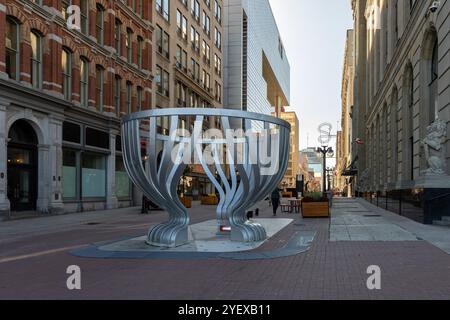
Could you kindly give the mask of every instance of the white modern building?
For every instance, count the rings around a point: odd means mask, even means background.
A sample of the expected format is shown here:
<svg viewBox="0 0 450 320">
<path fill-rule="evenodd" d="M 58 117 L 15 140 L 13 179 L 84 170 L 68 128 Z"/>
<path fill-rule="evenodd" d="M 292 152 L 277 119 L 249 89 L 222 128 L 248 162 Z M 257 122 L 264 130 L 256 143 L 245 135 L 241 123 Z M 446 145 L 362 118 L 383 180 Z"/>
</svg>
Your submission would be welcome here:
<svg viewBox="0 0 450 320">
<path fill-rule="evenodd" d="M 289 105 L 290 97 L 290 66 L 272 10 L 268 0 L 224 0 L 224 107 L 271 115 L 272 111 L 279 115 L 282 108 Z"/>
</svg>

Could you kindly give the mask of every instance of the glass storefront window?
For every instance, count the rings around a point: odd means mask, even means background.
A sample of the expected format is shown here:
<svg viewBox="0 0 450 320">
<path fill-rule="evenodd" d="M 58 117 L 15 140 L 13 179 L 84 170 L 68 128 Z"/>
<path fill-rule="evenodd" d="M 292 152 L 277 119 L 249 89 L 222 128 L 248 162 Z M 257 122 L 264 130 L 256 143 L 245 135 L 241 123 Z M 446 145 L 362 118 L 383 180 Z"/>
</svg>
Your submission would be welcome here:
<svg viewBox="0 0 450 320">
<path fill-rule="evenodd" d="M 115 173 L 116 187 L 116 196 L 119 198 L 129 198 L 131 194 L 130 181 L 130 180 L 126 171 L 122 157 L 117 157 L 116 160 L 116 169 Z"/>
<path fill-rule="evenodd" d="M 86 153 L 82 155 L 82 198 L 104 198 L 106 195 L 106 157 L 102 155 L 90 154 L 91 153 Z"/>
<path fill-rule="evenodd" d="M 68 150 L 63 150 L 63 177 L 62 175 L 63 181 L 63 198 L 70 199 L 74 199 L 77 195 L 76 188 L 77 182 L 76 184 L 77 178 L 77 162 L 76 151 Z"/>
</svg>

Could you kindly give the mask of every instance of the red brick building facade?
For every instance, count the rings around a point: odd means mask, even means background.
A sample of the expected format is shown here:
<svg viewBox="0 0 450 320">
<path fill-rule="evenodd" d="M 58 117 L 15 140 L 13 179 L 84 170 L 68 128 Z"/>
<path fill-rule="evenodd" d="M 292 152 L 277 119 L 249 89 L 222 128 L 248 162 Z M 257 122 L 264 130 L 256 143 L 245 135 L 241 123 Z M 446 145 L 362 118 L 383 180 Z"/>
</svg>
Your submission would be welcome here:
<svg viewBox="0 0 450 320">
<path fill-rule="evenodd" d="M 122 205 L 132 205 L 132 195 L 119 197 L 116 193 L 117 161 L 121 161 L 120 134 L 120 117 L 128 113 L 152 108 L 152 21 L 153 1 L 145 0 L 0 0 L 0 212 L 35 210 L 46 212 L 77 211 L 118 207 Z M 65 10 L 69 6 L 77 6 L 80 10 L 80 30 L 69 30 L 67 23 L 73 12 Z M 104 182 L 104 192 L 88 194 L 89 186 Z M 36 136 L 36 141 L 19 141 L 24 132 Z M 17 176 L 18 171 L 31 170 L 28 177 Z M 23 157 L 25 148 L 31 152 Z M 31 194 L 34 187 L 38 190 L 37 194 Z M 122 190 L 126 189 L 122 179 Z"/>
</svg>

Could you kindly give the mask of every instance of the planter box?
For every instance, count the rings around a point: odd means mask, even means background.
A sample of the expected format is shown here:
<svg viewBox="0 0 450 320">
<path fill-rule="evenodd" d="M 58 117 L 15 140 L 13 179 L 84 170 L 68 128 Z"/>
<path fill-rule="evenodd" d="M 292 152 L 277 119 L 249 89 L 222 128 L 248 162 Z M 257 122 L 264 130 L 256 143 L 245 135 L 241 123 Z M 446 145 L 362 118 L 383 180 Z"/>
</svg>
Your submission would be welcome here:
<svg viewBox="0 0 450 320">
<path fill-rule="evenodd" d="M 193 201 L 192 197 L 188 197 L 184 196 L 186 197 L 180 197 L 180 200 L 183 205 L 187 208 L 191 208 L 192 206 L 192 201 Z"/>
<path fill-rule="evenodd" d="M 302 202 L 302 213 L 303 217 L 309 218 L 310 217 L 330 217 L 330 211 L 329 202 L 327 201 L 325 202 Z"/>
<path fill-rule="evenodd" d="M 218 198 L 215 196 L 203 196 L 201 199 L 201 204 L 204 205 L 217 205 L 219 202 Z"/>
<path fill-rule="evenodd" d="M 293 197 L 293 193 L 291 192 L 282 192 L 282 197 L 285 198 L 291 198 Z"/>
</svg>

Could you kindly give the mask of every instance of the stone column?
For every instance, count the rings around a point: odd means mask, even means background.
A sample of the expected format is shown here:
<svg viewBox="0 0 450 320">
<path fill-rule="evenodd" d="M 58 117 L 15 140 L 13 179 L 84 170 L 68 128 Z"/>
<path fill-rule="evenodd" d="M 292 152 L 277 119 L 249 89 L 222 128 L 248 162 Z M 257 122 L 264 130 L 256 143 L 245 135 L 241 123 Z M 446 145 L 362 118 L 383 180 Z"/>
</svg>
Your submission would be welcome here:
<svg viewBox="0 0 450 320">
<path fill-rule="evenodd" d="M 62 167 L 63 163 L 62 158 L 62 124 L 63 120 L 59 119 L 52 118 L 50 121 L 50 141 L 52 141 L 52 145 L 50 145 L 49 152 L 49 163 L 50 167 L 49 171 L 50 179 L 49 190 L 48 194 L 49 198 L 49 209 L 50 213 L 55 214 L 59 214 L 64 212 L 64 206 L 62 198 Z"/>
<path fill-rule="evenodd" d="M 106 209 L 113 209 L 118 208 L 118 200 L 116 194 L 116 183 L 115 179 L 116 163 L 116 138 L 117 132 L 111 130 L 110 135 L 110 150 L 111 152 L 107 160 L 107 180 Z"/>
<path fill-rule="evenodd" d="M 37 201 L 36 205 L 38 213 L 46 214 L 50 212 L 49 207 L 49 192 L 51 184 L 50 169 L 51 164 L 49 155 L 50 151 L 50 146 L 45 144 L 38 144 L 38 180 Z"/>
<path fill-rule="evenodd" d="M 0 99 L 0 215 L 8 215 L 10 210 L 10 204 L 9 200 L 7 196 L 7 142 L 8 134 L 6 126 L 7 122 L 7 107 L 9 104 L 7 101 Z"/>
</svg>

